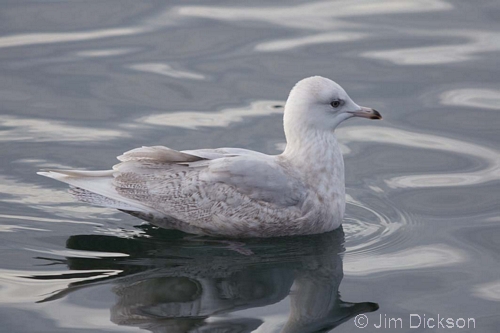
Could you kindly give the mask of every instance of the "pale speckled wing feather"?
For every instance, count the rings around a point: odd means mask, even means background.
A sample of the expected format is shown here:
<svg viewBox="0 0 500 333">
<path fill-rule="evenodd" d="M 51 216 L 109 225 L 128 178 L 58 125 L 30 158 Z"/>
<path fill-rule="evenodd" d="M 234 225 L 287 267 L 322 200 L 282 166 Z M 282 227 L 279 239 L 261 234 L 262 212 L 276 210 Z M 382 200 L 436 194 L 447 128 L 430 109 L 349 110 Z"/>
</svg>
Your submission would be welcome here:
<svg viewBox="0 0 500 333">
<path fill-rule="evenodd" d="M 182 152 L 171 149 L 167 147 L 161 146 L 154 146 L 150 147 L 144 147 L 138 148 L 128 151 L 121 155 L 117 157 L 121 162 L 135 161 L 142 160 L 140 161 L 150 160 L 158 162 L 168 163 L 185 162 L 191 162 L 203 159 L 202 157 L 197 156 Z"/>
<path fill-rule="evenodd" d="M 281 206 L 289 206 L 297 204 L 301 200 L 300 191 L 302 185 L 288 176 L 282 166 L 276 163 L 275 157 L 254 151 L 240 148 L 218 148 L 216 149 L 204 149 L 183 151 L 183 152 L 209 159 L 211 161 L 199 161 L 184 164 L 193 167 L 208 167 L 202 173 L 203 179 L 210 182 L 215 182 L 227 184 L 235 187 L 237 191 L 248 196 L 253 199 L 269 202 Z M 224 157 L 234 157 L 231 159 L 221 159 Z"/>
<path fill-rule="evenodd" d="M 138 211 L 155 213 L 146 205 L 122 196 L 118 192 L 113 185 L 113 170 L 99 171 L 63 170 L 48 170 L 46 171 L 38 172 L 38 174 L 61 181 L 70 185 L 77 190 L 70 192 L 79 200 L 95 204 L 101 206 Z"/>
<path fill-rule="evenodd" d="M 177 195 L 184 197 L 197 197 L 201 200 L 206 191 L 218 191 L 222 185 L 231 186 L 230 191 L 234 191 L 246 196 L 253 200 L 267 202 L 277 207 L 284 207 L 296 205 L 301 200 L 300 191 L 301 184 L 287 176 L 285 172 L 273 161 L 272 156 L 265 159 L 257 159 L 244 156 L 235 156 L 216 159 L 199 161 L 187 164 L 165 163 L 150 160 L 123 162 L 114 167 L 115 173 L 114 185 L 121 195 L 146 203 L 155 203 L 159 205 L 172 199 L 171 197 Z"/>
<path fill-rule="evenodd" d="M 113 167 L 116 172 L 115 177 L 115 186 L 123 191 L 122 196 L 133 190 L 135 197 L 140 196 L 142 200 L 151 199 L 151 195 L 160 196 L 168 196 L 169 191 L 180 191 L 172 188 L 186 186 L 190 189 L 189 181 L 195 181 L 194 185 L 203 183 L 204 186 L 220 184 L 225 184 L 234 188 L 238 192 L 254 200 L 263 201 L 279 206 L 293 206 L 301 200 L 298 189 L 301 185 L 294 178 L 287 175 L 283 167 L 275 162 L 275 157 L 248 150 L 235 148 L 202 149 L 179 152 L 166 147 L 156 146 L 138 148 L 125 153 L 118 158 L 123 162 Z M 169 185 L 164 189 L 158 186 L 158 183 Z"/>
<path fill-rule="evenodd" d="M 109 197 L 95 193 L 94 192 L 70 185 L 69 193 L 75 198 L 79 201 L 98 206 L 112 208 L 129 211 L 137 211 L 137 208 L 132 206 L 131 205 L 118 200 L 115 200 Z"/>
<path fill-rule="evenodd" d="M 262 225 L 261 229 L 270 228 L 279 230 L 280 221 L 299 218 L 299 206 L 304 192 L 294 177 L 288 177 L 285 169 L 276 163 L 275 157 L 260 154 L 259 159 L 255 156 L 239 156 L 223 157 L 212 160 L 203 160 L 191 162 L 194 166 L 184 165 L 184 163 L 171 163 L 149 159 L 125 161 L 114 167 L 115 172 L 113 184 L 116 190 L 121 196 L 140 202 L 169 217 L 186 222 L 191 227 L 195 226 L 207 234 L 211 232 L 235 235 L 256 232 L 259 221 L 268 221 L 268 225 Z"/>
<path fill-rule="evenodd" d="M 302 184 L 288 174 L 284 168 L 276 162 L 275 157 L 262 154 L 262 156 L 239 156 L 231 158 L 219 159 L 212 161 L 200 175 L 200 179 L 208 182 L 222 183 L 233 186 L 237 191 L 255 200 L 268 202 L 276 206 L 286 207 L 298 204 L 301 200 Z"/>
<path fill-rule="evenodd" d="M 218 148 L 214 149 L 208 149 L 186 150 L 180 152 L 196 156 L 207 159 L 215 159 L 225 157 L 240 156 L 244 155 L 245 156 L 268 156 L 262 153 L 250 150 L 239 148 Z"/>
</svg>

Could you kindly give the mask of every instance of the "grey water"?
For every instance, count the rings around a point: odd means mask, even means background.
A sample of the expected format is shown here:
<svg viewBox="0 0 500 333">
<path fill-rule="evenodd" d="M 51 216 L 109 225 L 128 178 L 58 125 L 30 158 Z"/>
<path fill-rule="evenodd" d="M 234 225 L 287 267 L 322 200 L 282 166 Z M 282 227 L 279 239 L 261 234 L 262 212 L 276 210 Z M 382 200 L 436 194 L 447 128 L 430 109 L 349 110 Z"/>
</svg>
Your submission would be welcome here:
<svg viewBox="0 0 500 333">
<path fill-rule="evenodd" d="M 500 322 L 500 2 L 487 0 L 275 1 L 132 1 L 128 0 L 34 1 L 0 1 L 0 332 L 303 332 L 452 331 L 497 332 Z M 358 104 L 375 108 L 383 114 L 384 121 L 349 120 L 337 130 L 345 158 L 348 201 L 343 228 L 324 235 L 231 241 L 205 238 L 159 229 L 121 212 L 77 203 L 68 195 L 65 185 L 36 175 L 38 169 L 49 168 L 107 169 L 117 162 L 115 156 L 141 145 L 163 145 L 176 149 L 239 147 L 275 154 L 283 150 L 282 107 L 294 82 L 311 75 L 322 75 L 340 83 Z"/>
</svg>

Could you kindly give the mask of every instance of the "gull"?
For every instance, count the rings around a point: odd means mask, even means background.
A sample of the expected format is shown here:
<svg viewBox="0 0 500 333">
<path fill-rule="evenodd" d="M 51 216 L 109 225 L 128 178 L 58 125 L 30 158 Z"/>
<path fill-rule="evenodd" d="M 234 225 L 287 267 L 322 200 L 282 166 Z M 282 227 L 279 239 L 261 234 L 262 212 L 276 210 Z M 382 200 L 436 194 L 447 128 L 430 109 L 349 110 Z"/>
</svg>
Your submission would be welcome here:
<svg viewBox="0 0 500 333">
<path fill-rule="evenodd" d="M 314 76 L 299 81 L 292 89 L 284 107 L 284 130 L 287 143 L 284 151 L 276 156 L 239 148 L 224 148 L 177 151 L 163 146 L 142 147 L 131 150 L 118 157 L 119 163 L 110 170 L 98 171 L 64 170 L 45 170 L 37 173 L 70 184 L 70 192 L 77 200 L 95 205 L 118 209 L 163 228 L 180 230 L 192 234 L 238 238 L 255 237 L 272 237 L 323 233 L 336 229 L 341 225 L 345 210 L 344 161 L 334 131 L 341 122 L 354 117 L 381 119 L 381 114 L 376 109 L 358 106 L 338 83 L 324 77 Z"/>
</svg>

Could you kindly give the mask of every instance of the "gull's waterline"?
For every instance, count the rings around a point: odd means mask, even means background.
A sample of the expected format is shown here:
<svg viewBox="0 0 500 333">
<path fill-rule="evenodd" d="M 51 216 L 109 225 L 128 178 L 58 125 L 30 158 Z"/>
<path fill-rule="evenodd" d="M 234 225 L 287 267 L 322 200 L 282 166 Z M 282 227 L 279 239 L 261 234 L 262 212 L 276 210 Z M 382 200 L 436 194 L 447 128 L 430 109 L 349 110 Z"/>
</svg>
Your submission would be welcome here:
<svg viewBox="0 0 500 333">
<path fill-rule="evenodd" d="M 268 155 L 249 150 L 236 148 L 205 149 L 178 151 L 162 146 L 144 147 L 131 150 L 118 157 L 121 162 L 111 170 L 99 171 L 61 170 L 44 171 L 39 174 L 71 184 L 71 193 L 80 201 L 121 210 L 162 227 L 203 235 L 222 235 L 232 237 L 268 237 L 320 233 L 336 229 L 341 225 L 345 207 L 344 162 L 333 131 L 344 120 L 354 117 L 381 119 L 380 113 L 373 109 L 359 106 L 353 102 L 341 86 L 326 78 L 315 76 L 300 80 L 292 90 L 286 102 L 284 114 L 284 128 L 287 144 L 283 153 L 278 155 Z"/>
</svg>

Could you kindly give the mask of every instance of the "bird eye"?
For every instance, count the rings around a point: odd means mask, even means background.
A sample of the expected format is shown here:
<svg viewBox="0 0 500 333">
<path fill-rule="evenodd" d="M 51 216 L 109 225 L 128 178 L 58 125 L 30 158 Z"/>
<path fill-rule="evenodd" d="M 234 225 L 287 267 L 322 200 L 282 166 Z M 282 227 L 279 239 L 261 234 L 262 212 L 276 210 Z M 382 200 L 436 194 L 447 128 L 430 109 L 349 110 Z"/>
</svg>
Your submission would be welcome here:
<svg viewBox="0 0 500 333">
<path fill-rule="evenodd" d="M 339 100 L 335 100 L 331 102 L 331 106 L 335 108 L 339 107 L 341 105 L 341 101 Z"/>
</svg>

